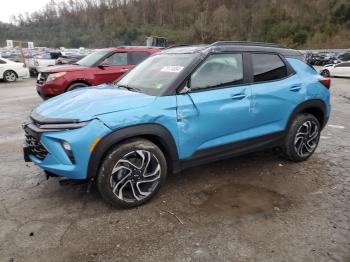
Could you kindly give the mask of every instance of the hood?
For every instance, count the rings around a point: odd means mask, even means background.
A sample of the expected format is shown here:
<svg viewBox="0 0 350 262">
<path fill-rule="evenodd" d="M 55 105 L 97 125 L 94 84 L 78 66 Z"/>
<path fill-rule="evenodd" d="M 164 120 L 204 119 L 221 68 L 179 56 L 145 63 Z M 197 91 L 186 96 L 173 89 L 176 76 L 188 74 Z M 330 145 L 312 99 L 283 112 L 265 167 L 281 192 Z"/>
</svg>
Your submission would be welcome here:
<svg viewBox="0 0 350 262">
<path fill-rule="evenodd" d="M 56 65 L 58 66 L 54 66 L 44 67 L 40 69 L 40 72 L 49 73 L 65 72 L 76 71 L 84 70 L 88 67 L 85 67 L 77 65 Z"/>
<path fill-rule="evenodd" d="M 114 112 L 137 108 L 146 106 L 152 103 L 156 98 L 155 96 L 151 96 L 141 93 L 134 92 L 119 89 L 113 86 L 104 84 L 99 86 L 79 89 L 68 92 L 48 100 L 39 105 L 33 112 L 34 115 L 39 115 L 43 118 L 47 118 L 52 120 L 57 119 L 73 119 L 81 121 L 88 121 L 99 115 Z"/>
</svg>

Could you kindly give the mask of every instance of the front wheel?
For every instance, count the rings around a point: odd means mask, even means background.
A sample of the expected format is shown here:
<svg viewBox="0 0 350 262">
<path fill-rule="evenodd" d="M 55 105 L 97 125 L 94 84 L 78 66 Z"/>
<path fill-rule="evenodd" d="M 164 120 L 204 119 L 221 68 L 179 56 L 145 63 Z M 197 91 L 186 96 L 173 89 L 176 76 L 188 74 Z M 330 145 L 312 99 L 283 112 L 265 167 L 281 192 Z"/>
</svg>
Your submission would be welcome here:
<svg viewBox="0 0 350 262">
<path fill-rule="evenodd" d="M 319 122 L 317 118 L 310 114 L 301 114 L 296 117 L 293 121 L 287 133 L 284 146 L 282 148 L 284 154 L 286 158 L 292 161 L 299 162 L 307 160 L 315 151 L 319 142 L 320 136 L 321 127 Z"/>
<path fill-rule="evenodd" d="M 10 70 L 6 71 L 5 70 L 3 77 L 3 79 L 7 82 L 15 82 L 17 79 L 17 75 L 14 71 Z"/>
<path fill-rule="evenodd" d="M 104 200 L 116 207 L 125 208 L 135 207 L 143 204 L 155 196 L 166 179 L 167 173 L 167 164 L 163 153 L 156 145 L 149 141 L 144 139 L 132 139 L 116 146 L 106 156 L 101 166 L 97 180 L 97 187 Z"/>
<path fill-rule="evenodd" d="M 69 86 L 66 91 L 68 92 L 69 91 L 75 90 L 81 88 L 87 87 L 88 86 L 87 84 L 78 82 L 79 83 L 75 83 Z"/>
</svg>

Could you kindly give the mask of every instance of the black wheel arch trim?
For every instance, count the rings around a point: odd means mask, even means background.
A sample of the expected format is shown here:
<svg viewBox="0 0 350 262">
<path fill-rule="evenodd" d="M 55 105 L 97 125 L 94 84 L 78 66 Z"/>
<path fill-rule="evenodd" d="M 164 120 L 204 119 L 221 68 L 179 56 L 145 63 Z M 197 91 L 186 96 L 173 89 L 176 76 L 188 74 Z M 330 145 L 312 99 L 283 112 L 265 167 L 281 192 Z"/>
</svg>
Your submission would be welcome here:
<svg viewBox="0 0 350 262">
<path fill-rule="evenodd" d="M 88 179 L 94 178 L 97 176 L 99 169 L 104 157 L 112 147 L 128 139 L 137 138 L 135 137 L 145 138 L 156 144 L 164 153 L 164 155 L 167 160 L 170 170 L 174 168 L 172 163 L 177 163 L 179 158 L 176 144 L 174 138 L 168 130 L 167 128 L 159 124 L 141 124 L 118 129 L 102 138 L 101 140 L 94 149 L 89 159 L 87 175 Z"/>
<path fill-rule="evenodd" d="M 93 86 L 93 84 L 91 84 L 90 80 L 80 78 L 76 78 L 78 79 L 75 79 L 68 83 L 65 88 L 65 92 L 73 85 L 80 83 L 85 84 L 87 86 Z"/>
<path fill-rule="evenodd" d="M 289 130 L 293 120 L 297 115 L 310 109 L 316 108 L 317 109 L 321 110 L 323 115 L 322 114 L 323 120 L 321 124 L 320 122 L 322 130 L 326 125 L 328 120 L 327 113 L 327 107 L 324 101 L 323 101 L 319 99 L 311 99 L 313 100 L 308 100 L 303 102 L 296 106 L 289 118 L 288 123 L 286 127 L 286 130 Z"/>
</svg>

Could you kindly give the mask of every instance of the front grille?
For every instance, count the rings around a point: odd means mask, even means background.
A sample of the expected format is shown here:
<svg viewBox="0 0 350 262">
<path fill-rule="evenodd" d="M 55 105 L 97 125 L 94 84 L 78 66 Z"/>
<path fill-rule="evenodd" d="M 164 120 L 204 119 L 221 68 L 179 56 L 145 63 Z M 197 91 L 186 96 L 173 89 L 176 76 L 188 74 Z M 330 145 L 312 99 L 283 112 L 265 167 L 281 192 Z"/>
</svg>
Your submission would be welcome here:
<svg viewBox="0 0 350 262">
<path fill-rule="evenodd" d="M 49 74 L 47 73 L 45 73 L 41 72 L 41 74 L 40 72 L 37 79 L 37 83 L 41 85 L 41 84 L 45 83 L 47 79 Z"/>
<path fill-rule="evenodd" d="M 26 130 L 25 131 L 25 136 L 26 144 L 29 149 L 30 153 L 40 160 L 44 160 L 44 159 L 48 153 L 48 152 L 44 146 L 40 143 L 39 139 L 32 135 Z"/>
</svg>

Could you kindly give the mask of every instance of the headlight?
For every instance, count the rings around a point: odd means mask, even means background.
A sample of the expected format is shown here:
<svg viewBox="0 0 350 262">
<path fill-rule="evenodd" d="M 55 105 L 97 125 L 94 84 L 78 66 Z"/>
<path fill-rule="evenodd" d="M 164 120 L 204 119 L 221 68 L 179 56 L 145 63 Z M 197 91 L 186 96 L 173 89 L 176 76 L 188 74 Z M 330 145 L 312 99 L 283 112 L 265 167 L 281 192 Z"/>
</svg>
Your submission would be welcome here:
<svg viewBox="0 0 350 262">
<path fill-rule="evenodd" d="M 47 81 L 52 81 L 60 77 L 65 75 L 67 73 L 65 72 L 59 72 L 57 73 L 49 74 L 47 78 Z"/>
</svg>

